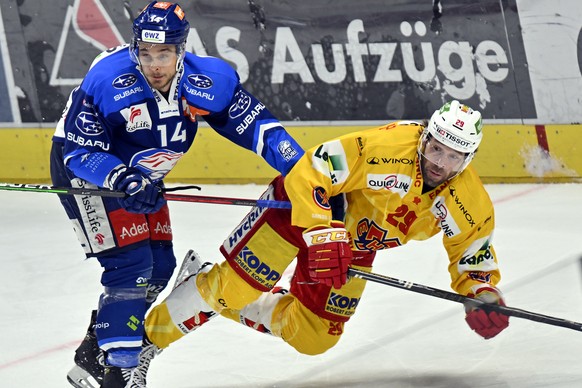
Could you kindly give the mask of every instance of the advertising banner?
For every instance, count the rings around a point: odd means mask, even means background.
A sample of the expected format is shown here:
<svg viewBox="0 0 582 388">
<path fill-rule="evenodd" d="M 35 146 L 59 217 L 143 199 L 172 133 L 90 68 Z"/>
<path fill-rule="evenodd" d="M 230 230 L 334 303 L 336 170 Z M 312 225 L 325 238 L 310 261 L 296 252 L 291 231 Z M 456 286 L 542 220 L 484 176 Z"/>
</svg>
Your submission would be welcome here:
<svg viewBox="0 0 582 388">
<path fill-rule="evenodd" d="M 428 118 L 445 100 L 457 99 L 482 111 L 485 118 L 511 121 L 537 118 L 516 1 L 485 0 L 477 2 L 470 0 L 429 1 L 425 0 L 319 0 L 295 2 L 267 0 L 202 0 L 182 3 L 192 27 L 189 38 L 189 50 L 201 55 L 207 54 L 224 58 L 237 69 L 245 87 L 266 103 L 270 110 L 282 121 L 355 121 Z M 95 56 L 107 48 L 128 42 L 131 38 L 131 21 L 148 1 L 86 0 L 19 1 L 1 0 L 6 49 L 2 51 L 5 77 L 0 79 L 18 104 L 11 107 L 4 102 L 0 108 L 1 120 L 19 122 L 53 122 L 58 119 L 71 89 L 80 83 Z"/>
</svg>

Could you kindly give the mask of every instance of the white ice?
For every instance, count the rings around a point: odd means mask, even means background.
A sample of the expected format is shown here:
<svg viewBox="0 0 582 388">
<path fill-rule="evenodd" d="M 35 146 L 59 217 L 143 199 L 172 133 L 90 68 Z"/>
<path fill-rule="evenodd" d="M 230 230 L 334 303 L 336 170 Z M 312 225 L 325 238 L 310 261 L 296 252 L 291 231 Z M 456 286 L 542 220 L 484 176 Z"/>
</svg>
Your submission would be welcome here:
<svg viewBox="0 0 582 388">
<path fill-rule="evenodd" d="M 150 388 L 228 387 L 582 387 L 582 332 L 512 317 L 509 328 L 493 340 L 483 340 L 468 329 L 461 304 L 370 282 L 354 316 L 346 326 L 345 332 L 337 346 L 320 356 L 303 356 L 278 339 L 258 333 L 220 317 L 171 346 L 153 361 L 148 380 Z M 100 268 L 95 260 L 83 260 L 83 253 L 55 195 L 0 191 L 0 387 L 69 387 L 64 375 L 72 365 L 73 351 L 81 340 L 100 291 Z M 582 186 L 573 184 L 486 185 L 496 207 L 496 231 L 494 243 L 503 273 L 501 287 L 510 306 L 582 323 Z M 196 249 L 207 261 L 221 261 L 218 245 L 249 209 L 239 206 L 171 202 L 176 252 L 179 262 L 188 248 Z M 425 242 L 418 242 L 378 255 L 374 272 L 450 291 L 445 252 L 438 236 Z M 201 194 L 256 199 L 264 186 L 222 186 L 206 185 Z"/>
</svg>

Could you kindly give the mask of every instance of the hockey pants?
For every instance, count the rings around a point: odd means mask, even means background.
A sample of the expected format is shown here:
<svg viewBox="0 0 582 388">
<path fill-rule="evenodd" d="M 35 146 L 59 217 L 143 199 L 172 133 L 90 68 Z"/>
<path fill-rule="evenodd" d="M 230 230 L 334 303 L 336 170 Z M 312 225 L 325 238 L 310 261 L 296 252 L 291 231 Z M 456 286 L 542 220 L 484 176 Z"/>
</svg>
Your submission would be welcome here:
<svg viewBox="0 0 582 388">
<path fill-rule="evenodd" d="M 306 250 L 302 237 L 302 229 L 290 224 L 290 210 L 254 208 L 225 241 L 221 249 L 227 260 L 199 274 L 186 279 L 159 305 L 154 307 L 146 318 L 145 328 L 148 336 L 157 346 L 164 348 L 219 314 L 261 331 L 281 338 L 301 353 L 312 355 L 321 354 L 336 344 L 343 333 L 344 325 L 354 313 L 364 289 L 365 281 L 353 277 L 339 290 L 315 282 L 308 276 Z M 291 279 L 290 293 L 278 292 L 276 286 L 285 270 L 296 257 L 298 263 Z M 263 199 L 286 199 L 281 180 L 276 180 L 263 195 Z M 373 255 L 369 255 L 354 268 L 370 271 Z"/>
</svg>

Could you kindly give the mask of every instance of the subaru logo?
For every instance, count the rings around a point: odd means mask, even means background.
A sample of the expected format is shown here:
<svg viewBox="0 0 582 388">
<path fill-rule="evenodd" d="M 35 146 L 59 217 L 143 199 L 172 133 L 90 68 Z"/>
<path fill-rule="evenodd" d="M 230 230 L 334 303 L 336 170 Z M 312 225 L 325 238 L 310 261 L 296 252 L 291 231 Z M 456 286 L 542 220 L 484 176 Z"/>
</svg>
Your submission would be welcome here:
<svg viewBox="0 0 582 388">
<path fill-rule="evenodd" d="M 251 97 L 242 91 L 239 90 L 234 97 L 235 101 L 229 109 L 229 114 L 230 118 L 234 119 L 239 117 L 247 111 L 251 104 Z"/>
<path fill-rule="evenodd" d="M 112 83 L 112 86 L 117 89 L 122 89 L 127 88 L 131 86 L 136 83 L 137 79 L 137 77 L 133 74 L 129 73 L 118 76 Z"/>
<path fill-rule="evenodd" d="M 75 120 L 75 124 L 78 129 L 84 134 L 90 136 L 95 136 L 101 134 L 103 131 L 103 129 L 95 114 L 88 112 L 82 112 L 78 114 Z"/>
<path fill-rule="evenodd" d="M 206 89 L 210 88 L 213 84 L 213 82 L 211 78 L 205 75 L 201 74 L 192 74 L 187 77 L 188 80 L 190 84 L 191 84 L 195 87 L 201 89 Z"/>
</svg>

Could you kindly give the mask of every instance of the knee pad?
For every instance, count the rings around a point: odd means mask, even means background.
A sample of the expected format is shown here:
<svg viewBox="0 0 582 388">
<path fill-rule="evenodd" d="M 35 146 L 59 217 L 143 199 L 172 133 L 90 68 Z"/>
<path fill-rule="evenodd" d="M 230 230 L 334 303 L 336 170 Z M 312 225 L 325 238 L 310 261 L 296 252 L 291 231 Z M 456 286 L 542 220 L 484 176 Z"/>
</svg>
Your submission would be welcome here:
<svg viewBox="0 0 582 388">
<path fill-rule="evenodd" d="M 104 291 L 101 295 L 99 302 L 99 307 L 100 311 L 106 305 L 125 301 L 134 300 L 145 300 L 146 291 L 145 287 L 137 288 L 119 288 L 105 287 Z"/>
</svg>

